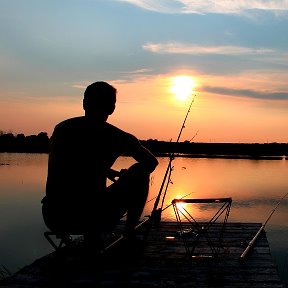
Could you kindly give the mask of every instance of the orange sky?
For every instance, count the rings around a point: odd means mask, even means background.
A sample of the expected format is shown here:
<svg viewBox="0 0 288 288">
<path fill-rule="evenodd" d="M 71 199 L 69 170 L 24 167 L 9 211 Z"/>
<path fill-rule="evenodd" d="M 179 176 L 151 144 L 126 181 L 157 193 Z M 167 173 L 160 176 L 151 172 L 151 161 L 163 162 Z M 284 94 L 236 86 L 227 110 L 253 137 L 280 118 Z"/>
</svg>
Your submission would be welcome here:
<svg viewBox="0 0 288 288">
<path fill-rule="evenodd" d="M 189 97 L 184 101 L 179 100 L 171 91 L 172 82 L 176 75 L 193 75 L 193 73 L 181 73 L 136 79 L 134 82 L 124 82 L 118 81 L 110 82 L 118 89 L 116 110 L 113 115 L 109 118 L 109 122 L 136 135 L 140 139 L 176 140 L 193 95 L 196 95 L 186 122 L 186 127 L 183 131 L 180 141 L 190 140 L 194 137 L 195 142 L 287 142 L 287 133 L 288 115 L 285 111 L 288 104 L 284 101 L 261 100 L 242 97 L 220 95 L 201 91 L 203 84 L 213 86 L 216 81 L 226 82 L 227 87 L 236 82 L 239 87 L 244 84 L 244 80 L 227 77 L 212 79 L 199 76 L 193 76 L 196 86 Z M 86 84 L 74 85 L 73 91 L 75 95 L 65 95 L 53 98 L 39 97 L 37 102 L 34 97 L 24 97 L 20 100 L 12 97 L 6 100 L 0 107 L 1 125 L 15 134 L 22 133 L 26 135 L 35 134 L 44 131 L 50 135 L 55 124 L 63 119 L 83 114 L 82 105 L 82 97 Z M 262 83 L 251 83 L 251 89 L 255 89 Z"/>
</svg>

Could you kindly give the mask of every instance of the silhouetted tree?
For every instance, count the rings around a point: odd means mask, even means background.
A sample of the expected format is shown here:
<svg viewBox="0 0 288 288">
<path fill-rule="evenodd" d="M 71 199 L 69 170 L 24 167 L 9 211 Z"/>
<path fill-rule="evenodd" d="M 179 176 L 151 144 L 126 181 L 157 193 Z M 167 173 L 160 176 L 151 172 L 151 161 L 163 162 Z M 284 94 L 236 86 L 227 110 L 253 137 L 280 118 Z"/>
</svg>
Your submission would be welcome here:
<svg viewBox="0 0 288 288">
<path fill-rule="evenodd" d="M 17 134 L 16 138 L 12 133 L 6 133 L 6 134 L 2 131 L 1 130 L 0 137 L 0 152 L 27 152 L 31 153 L 35 152 L 40 153 L 46 153 L 48 152 L 49 144 L 49 138 L 47 133 L 45 132 L 41 132 L 37 135 L 32 135 L 26 136 L 23 134 Z"/>
</svg>

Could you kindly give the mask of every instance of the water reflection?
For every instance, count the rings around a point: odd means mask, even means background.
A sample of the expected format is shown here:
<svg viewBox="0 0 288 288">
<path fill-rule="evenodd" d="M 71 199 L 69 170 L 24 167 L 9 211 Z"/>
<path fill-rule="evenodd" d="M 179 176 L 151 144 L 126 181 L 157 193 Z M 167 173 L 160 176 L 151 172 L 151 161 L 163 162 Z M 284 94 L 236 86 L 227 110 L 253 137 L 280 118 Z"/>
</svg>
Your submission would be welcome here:
<svg viewBox="0 0 288 288">
<path fill-rule="evenodd" d="M 233 201 L 228 221 L 256 222 L 263 223 L 279 200 L 288 190 L 287 174 L 288 170 L 288 161 L 277 160 L 273 161 L 265 160 L 180 158 L 173 160 L 172 182 L 169 186 L 163 207 L 169 207 L 162 213 L 162 219 L 175 221 L 175 215 L 171 203 L 173 199 L 180 198 L 189 193 L 188 198 L 221 198 L 232 197 Z M 0 264 L 4 265 L 12 271 L 15 271 L 53 250 L 42 235 L 46 228 L 42 220 L 40 201 L 44 194 L 48 158 L 46 154 L 24 154 L 0 153 L 0 231 L 1 235 L 0 242 Z M 287 279 L 287 271 L 288 215 L 288 199 L 284 199 L 266 227 L 267 234 L 273 254 L 281 264 L 280 270 L 284 270 L 283 274 Z M 159 164 L 151 176 L 150 192 L 143 216 L 150 215 L 167 167 L 169 158 L 158 158 Z M 193 216 L 203 219 L 210 219 L 212 210 L 206 205 L 201 205 L 193 209 Z M 122 157 L 114 165 L 114 169 L 127 168 L 135 162 L 132 158 Z M 286 265 L 286 269 L 282 267 Z"/>
<path fill-rule="evenodd" d="M 287 161 L 252 160 L 228 159 L 204 159 L 176 158 L 174 161 L 174 167 L 172 175 L 172 180 L 173 184 L 170 184 L 165 201 L 165 205 L 169 205 L 174 198 L 180 198 L 189 193 L 189 198 L 218 198 L 232 197 L 233 201 L 232 205 L 232 209 L 230 217 L 234 220 L 245 221 L 262 222 L 264 218 L 270 210 L 288 189 L 287 173 L 288 167 Z M 166 158 L 159 158 L 160 163 L 156 171 L 152 174 L 152 178 L 149 197 L 152 198 L 157 195 L 169 160 Z M 172 209 L 167 209 L 163 215 L 164 218 L 169 220 L 174 217 Z M 153 209 L 153 203 L 148 203 L 146 209 L 146 214 Z M 282 218 L 287 217 L 287 209 L 277 215 Z M 280 205 L 287 208 L 287 199 L 284 199 Z M 114 164 L 117 168 L 118 163 Z"/>
</svg>

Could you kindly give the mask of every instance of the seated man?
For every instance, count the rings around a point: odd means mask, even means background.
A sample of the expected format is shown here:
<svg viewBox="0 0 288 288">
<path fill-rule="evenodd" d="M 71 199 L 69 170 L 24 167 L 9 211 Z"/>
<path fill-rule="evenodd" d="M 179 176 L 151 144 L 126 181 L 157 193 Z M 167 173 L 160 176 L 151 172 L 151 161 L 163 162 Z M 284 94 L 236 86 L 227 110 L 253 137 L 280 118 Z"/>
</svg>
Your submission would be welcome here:
<svg viewBox="0 0 288 288">
<path fill-rule="evenodd" d="M 48 228 L 55 232 L 66 232 L 70 234 L 83 234 L 89 239 L 98 234 L 112 231 L 112 230 L 127 211 L 127 218 L 124 236 L 129 237 L 134 234 L 134 229 L 142 214 L 149 191 L 149 177 L 159 163 L 152 153 L 142 146 L 136 137 L 106 122 L 109 116 L 114 112 L 116 101 L 116 88 L 105 82 L 95 82 L 87 87 L 84 94 L 83 107 L 86 115 L 65 120 L 56 126 L 51 137 L 46 188 L 46 195 L 42 201 L 43 218 Z M 126 170 L 120 172 L 110 169 L 120 155 L 130 155 L 137 161 Z M 114 179 L 116 175 L 119 179 L 107 187 L 107 178 Z"/>
</svg>

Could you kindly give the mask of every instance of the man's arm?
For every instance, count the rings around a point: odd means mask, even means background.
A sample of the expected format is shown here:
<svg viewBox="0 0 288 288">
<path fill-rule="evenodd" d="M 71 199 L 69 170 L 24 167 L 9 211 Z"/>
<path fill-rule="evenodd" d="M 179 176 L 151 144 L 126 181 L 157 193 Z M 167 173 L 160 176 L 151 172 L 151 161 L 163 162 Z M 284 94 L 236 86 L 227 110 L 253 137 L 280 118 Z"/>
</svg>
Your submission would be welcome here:
<svg viewBox="0 0 288 288">
<path fill-rule="evenodd" d="M 147 172 L 151 173 L 154 171 L 158 164 L 158 161 L 154 155 L 145 147 L 138 141 L 140 140 L 135 140 L 137 141 L 135 144 L 135 149 L 133 149 L 132 156 L 138 163 L 142 165 L 145 170 L 147 170 Z"/>
</svg>

